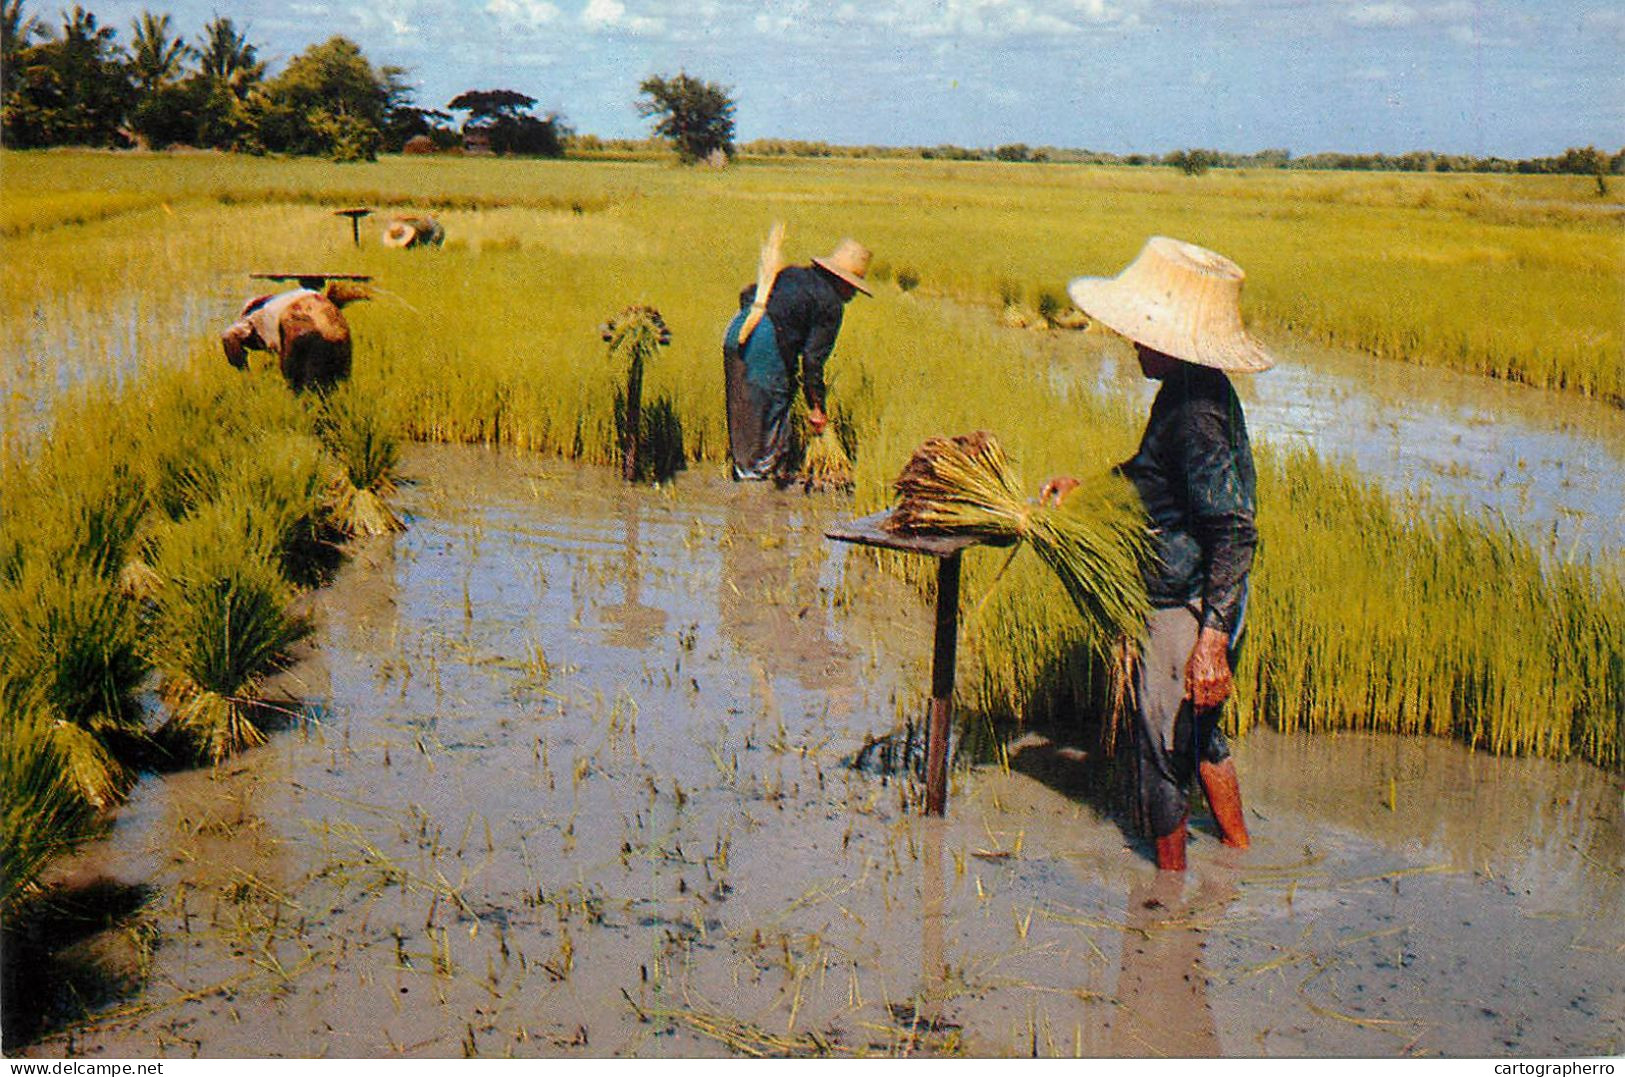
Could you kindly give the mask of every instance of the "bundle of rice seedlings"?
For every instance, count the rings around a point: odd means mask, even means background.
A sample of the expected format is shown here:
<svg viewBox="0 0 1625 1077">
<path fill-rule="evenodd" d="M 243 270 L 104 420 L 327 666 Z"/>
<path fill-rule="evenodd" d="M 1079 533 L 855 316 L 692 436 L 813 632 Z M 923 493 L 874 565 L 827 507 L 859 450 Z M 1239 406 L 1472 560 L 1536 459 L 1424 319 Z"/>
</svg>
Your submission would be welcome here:
<svg viewBox="0 0 1625 1077">
<path fill-rule="evenodd" d="M 853 485 L 853 463 L 844 448 L 831 419 L 824 428 L 808 440 L 801 475 L 806 489 L 847 489 Z"/>
<path fill-rule="evenodd" d="M 13 682 L 0 680 L 0 917 L 10 917 L 34 890 L 36 881 L 50 859 L 71 849 L 88 835 L 93 822 L 92 809 L 65 778 L 67 764 L 53 740 L 52 729 L 60 722 L 39 699 Z"/>
<path fill-rule="evenodd" d="M 767 304 L 778 275 L 785 265 L 782 251 L 786 228 L 782 222 L 775 222 L 771 227 L 769 233 L 760 250 L 756 282 L 756 289 L 752 306 L 740 328 L 738 342 L 742 348 L 766 313 Z"/>
<path fill-rule="evenodd" d="M 1029 546 L 1054 571 L 1100 647 L 1119 637 L 1139 638 L 1149 606 L 1139 568 L 1152 554 L 1145 518 L 1131 486 L 1111 475 L 1076 488 L 1060 508 L 1030 501 L 996 438 L 984 430 L 962 437 L 929 439 L 917 450 L 894 484 L 900 499 L 886 526 L 895 531 L 969 535 L 1017 540 Z"/>
<path fill-rule="evenodd" d="M 636 481 L 639 473 L 638 453 L 643 425 L 641 396 L 644 364 L 659 348 L 670 344 L 670 332 L 658 310 L 647 305 L 635 305 L 626 308 L 600 328 L 601 337 L 609 346 L 609 355 L 612 363 L 625 366 L 627 374 L 621 417 L 622 475 L 627 482 Z"/>
<path fill-rule="evenodd" d="M 406 526 L 390 503 L 398 491 L 393 477 L 399 458 L 399 443 L 376 406 L 359 402 L 353 389 L 346 387 L 330 394 L 320 403 L 316 421 L 317 433 L 330 458 L 323 515 L 332 528 L 346 537 L 372 536 L 402 531 Z"/>
<path fill-rule="evenodd" d="M 158 544 L 157 567 L 162 583 L 154 599 L 150 638 L 151 659 L 163 678 L 161 693 L 172 712 L 162 732 L 199 759 L 215 763 L 236 751 L 265 742 L 256 718 L 263 709 L 263 680 L 289 665 L 292 648 L 312 631 L 309 622 L 289 609 L 295 591 L 280 571 L 269 538 L 270 528 L 260 519 L 254 506 L 218 501 L 169 526 Z"/>
<path fill-rule="evenodd" d="M 336 306 L 341 307 L 353 302 L 373 299 L 373 289 L 368 283 L 360 281 L 338 280 L 327 281 L 324 291 L 325 297 Z"/>
<path fill-rule="evenodd" d="M 118 751 L 133 747 L 143 740 L 142 713 L 135 696 L 149 669 L 139 650 L 139 623 L 135 603 L 120 593 L 116 584 L 85 563 L 70 560 L 53 563 L 37 557 L 24 561 L 15 579 L 0 586 L 0 677 L 14 697 L 35 700 L 53 716 L 45 728 L 71 785 L 88 804 L 103 808 L 117 802 L 129 786 L 130 772 L 117 758 Z"/>
</svg>

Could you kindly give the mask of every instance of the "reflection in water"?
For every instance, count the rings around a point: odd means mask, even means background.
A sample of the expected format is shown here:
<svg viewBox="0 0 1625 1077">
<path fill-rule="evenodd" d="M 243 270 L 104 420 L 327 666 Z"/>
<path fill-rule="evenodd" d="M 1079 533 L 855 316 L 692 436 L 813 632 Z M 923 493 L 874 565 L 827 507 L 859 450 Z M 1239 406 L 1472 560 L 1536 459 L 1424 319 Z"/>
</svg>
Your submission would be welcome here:
<svg viewBox="0 0 1625 1077">
<path fill-rule="evenodd" d="M 619 646 L 641 649 L 649 646 L 664 630 L 668 616 L 665 610 L 643 604 L 641 600 L 641 562 L 639 504 L 635 498 L 626 498 L 620 508 L 624 540 L 621 579 L 624 597 L 621 603 L 600 609 L 600 616 L 610 627 L 606 634 L 609 641 Z"/>
<path fill-rule="evenodd" d="M 1208 995 L 1209 974 L 1203 963 L 1206 927 L 1222 919 L 1225 910 L 1238 896 L 1238 875 L 1233 863 L 1214 863 L 1197 873 L 1189 894 L 1185 875 L 1163 871 L 1128 890 L 1126 916 L 1128 931 L 1124 933 L 1116 996 L 1124 1002 L 1116 1019 L 1113 1041 L 1114 1053 L 1122 1056 L 1209 1057 L 1220 1055 L 1222 1044 Z"/>
<path fill-rule="evenodd" d="M 1285 448 L 1306 447 L 1328 457 L 1349 460 L 1361 473 L 1398 493 L 1428 491 L 1479 512 L 1504 518 L 1517 532 L 1562 554 L 1625 555 L 1625 410 L 1572 395 L 1334 350 L 1298 341 L 1277 342 L 1278 366 L 1264 375 L 1235 379 L 1255 444 Z M 1127 399 L 1142 414 L 1156 388 L 1143 378 L 1129 348 L 1095 333 L 1048 334 L 1033 343 L 1054 362 L 1054 377 L 1061 385 L 1081 383 L 1108 398 Z"/>
<path fill-rule="evenodd" d="M 751 659 L 761 677 L 792 676 L 803 689 L 829 688 L 830 673 L 850 659 L 849 650 L 831 636 L 820 584 L 828 550 L 820 521 L 802 494 L 767 491 L 757 484 L 738 487 L 727 504 L 717 611 L 722 634 L 743 654 Z"/>
</svg>

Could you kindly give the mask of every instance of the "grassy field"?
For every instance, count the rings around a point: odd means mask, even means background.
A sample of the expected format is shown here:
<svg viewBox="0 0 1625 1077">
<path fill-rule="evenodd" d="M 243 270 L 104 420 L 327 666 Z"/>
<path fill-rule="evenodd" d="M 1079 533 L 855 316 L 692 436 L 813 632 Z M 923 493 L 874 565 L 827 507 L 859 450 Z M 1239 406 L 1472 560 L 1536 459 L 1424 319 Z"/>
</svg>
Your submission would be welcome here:
<svg viewBox="0 0 1625 1077">
<path fill-rule="evenodd" d="M 287 402 L 275 378 L 243 379 L 223 363 L 216 338 L 254 287 L 248 271 L 357 271 L 377 275 L 377 298 L 348 310 L 356 335 L 355 416 L 424 440 L 486 442 L 607 463 L 616 459 L 614 396 L 624 373 L 609 362 L 597 327 L 632 302 L 657 306 L 673 334 L 646 369 L 642 398 L 677 414 L 691 459 L 718 462 L 725 446 L 718 339 L 771 220 L 787 221 L 792 260 L 823 253 L 848 233 L 876 248 L 877 299 L 852 303 L 830 377 L 857 433 L 857 505 L 883 505 L 896 470 L 925 436 L 994 429 L 1033 490 L 1050 473 L 1099 471 L 1130 454 L 1142 419 L 1057 384 L 986 317 L 949 317 L 938 298 L 1035 306 L 1075 273 L 1112 273 L 1154 232 L 1212 245 L 1247 266 L 1250 317 L 1315 338 L 1622 400 L 1620 222 L 1584 200 L 1581 180 L 1253 173 L 1189 178 L 1163 171 L 918 162 L 754 162 L 720 173 L 641 163 L 394 160 L 360 167 L 244 158 L 3 154 L 1 313 L 6 350 L 0 462 L 0 597 L 13 612 L 58 602 L 62 618 L 11 616 L 8 629 L 66 672 L 93 666 L 111 677 L 99 699 L 73 701 L 73 721 L 113 754 L 128 724 L 123 701 L 151 667 L 214 709 L 200 751 L 210 758 L 251 737 L 222 706 L 254 678 L 236 655 L 194 656 L 170 624 L 218 624 L 198 609 L 210 581 L 116 600 L 128 561 L 178 565 L 219 529 L 236 526 L 246 575 L 213 565 L 218 586 L 251 596 L 273 653 L 299 634 L 281 620 L 302 534 L 320 523 L 318 417 Z M 1253 619 L 1233 721 L 1292 729 L 1374 728 L 1453 736 L 1494 751 L 1583 756 L 1608 768 L 1625 760 L 1625 589 L 1616 565 L 1546 563 L 1526 541 L 1423 504 L 1394 502 L 1345 472 L 1311 458 L 1260 456 L 1261 554 Z M 1098 704 L 1100 675 L 1048 573 L 1024 554 L 967 632 L 979 660 L 970 705 L 991 719 L 1071 713 Z M 376 218 L 358 249 L 332 209 L 355 203 L 437 210 L 450 237 L 443 251 L 401 252 L 380 247 Z M 13 670 L 5 720 L 16 730 L 49 724 L 49 691 Z M 74 651 L 59 627 L 111 602 L 115 623 L 91 625 L 98 646 Z M 967 603 L 989 589 L 998 559 L 971 558 Z M 75 564 L 78 584 L 51 598 L 41 580 Z M 15 764 L 38 767 L 75 746 L 60 743 Z"/>
</svg>

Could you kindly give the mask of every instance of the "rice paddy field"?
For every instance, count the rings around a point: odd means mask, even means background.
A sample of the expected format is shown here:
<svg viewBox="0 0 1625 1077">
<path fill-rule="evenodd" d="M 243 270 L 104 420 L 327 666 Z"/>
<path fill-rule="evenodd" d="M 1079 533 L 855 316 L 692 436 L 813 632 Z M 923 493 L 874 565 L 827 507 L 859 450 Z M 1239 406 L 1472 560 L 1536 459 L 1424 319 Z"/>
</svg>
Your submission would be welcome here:
<svg viewBox="0 0 1625 1077">
<path fill-rule="evenodd" d="M 202 155 L 0 154 L 0 546 L 8 1000 L 21 962 L 52 970 L 34 1009 L 6 1008 L 6 1047 L 39 1054 L 1396 1054 L 1617 1053 L 1625 1043 L 1619 775 L 1625 760 L 1623 217 L 1580 178 L 1236 173 L 921 162 L 747 162 L 718 173 L 635 162 L 402 159 L 353 166 Z M 956 776 L 946 822 L 921 817 L 914 771 L 929 652 L 928 565 L 830 547 L 823 527 L 888 503 L 890 481 L 925 437 L 991 429 L 1032 492 L 1052 473 L 1096 474 L 1133 451 L 1146 400 L 1108 375 L 1125 353 L 1097 332 L 1008 328 L 1060 309 L 1069 276 L 1114 273 L 1156 232 L 1223 250 L 1247 268 L 1246 311 L 1285 361 L 1242 399 L 1270 417 L 1265 379 L 1335 369 L 1349 399 L 1314 398 L 1315 437 L 1278 436 L 1256 419 L 1263 545 L 1230 719 L 1258 841 L 1239 858 L 1199 837 L 1190 884 L 1168 891 L 1114 807 L 1104 664 L 1058 585 L 1033 555 L 967 554 Z M 718 341 L 771 223 L 784 220 L 794 262 L 854 235 L 875 249 L 876 298 L 852 303 L 831 370 L 831 398 L 856 450 L 851 495 L 737 488 L 721 479 L 725 437 Z M 243 376 L 221 361 L 217 336 L 255 289 L 252 271 L 371 273 L 374 299 L 350 306 L 356 371 L 339 402 L 293 399 L 270 370 Z M 642 368 L 642 406 L 679 428 L 687 470 L 658 487 L 618 481 L 618 369 L 598 327 L 634 303 L 657 307 L 672 338 Z M 386 250 L 376 236 L 395 207 L 436 213 L 449 237 L 440 250 Z M 1325 432 L 1375 398 L 1380 370 L 1426 383 L 1389 407 L 1393 431 Z M 356 490 L 396 502 L 407 531 L 354 538 Z M 1483 420 L 1414 419 L 1428 385 L 1491 410 Z M 1425 463 L 1388 466 L 1359 447 L 1434 441 Z M 374 206 L 357 246 L 337 208 Z M 1144 1018 L 1171 1005 L 1199 1016 L 1174 1030 Z M 196 646 L 209 637 L 251 642 L 227 655 Z M 1517 941 L 1485 955 L 1482 934 Z"/>
</svg>

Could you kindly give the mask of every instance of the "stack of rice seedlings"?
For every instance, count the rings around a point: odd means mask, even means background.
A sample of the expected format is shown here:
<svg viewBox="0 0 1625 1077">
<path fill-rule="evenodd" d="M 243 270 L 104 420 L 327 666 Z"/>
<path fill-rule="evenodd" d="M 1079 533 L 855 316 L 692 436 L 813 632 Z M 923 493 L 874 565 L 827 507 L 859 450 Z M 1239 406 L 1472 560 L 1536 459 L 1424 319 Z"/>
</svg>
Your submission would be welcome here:
<svg viewBox="0 0 1625 1077">
<path fill-rule="evenodd" d="M 970 535 L 991 539 L 1016 539 L 1029 546 L 1056 575 L 1085 622 L 1092 644 L 1103 649 L 1121 637 L 1140 638 L 1149 605 L 1139 569 L 1152 554 L 1145 520 L 1132 487 L 1109 475 L 1074 489 L 1060 508 L 1029 501 L 996 437 L 983 430 L 963 437 L 927 439 L 916 451 L 893 486 L 900 499 L 886 526 L 897 532 Z"/>
<path fill-rule="evenodd" d="M 670 344 L 671 334 L 658 310 L 650 306 L 635 305 L 626 308 L 600 328 L 601 338 L 608 344 L 611 362 L 626 368 L 627 376 L 624 394 L 617 409 L 619 417 L 623 480 L 636 482 L 639 472 L 638 451 L 644 424 L 641 403 L 644 365 L 659 348 Z"/>
<path fill-rule="evenodd" d="M 359 400 L 355 389 L 345 386 L 319 403 L 315 427 L 329 458 L 324 515 L 328 525 L 345 537 L 375 536 L 405 530 L 405 525 L 391 503 L 397 492 L 394 476 L 399 457 L 399 443 L 376 406 Z"/>
<path fill-rule="evenodd" d="M 140 653 L 138 608 L 135 602 L 119 590 L 117 582 L 80 559 L 42 556 L 32 551 L 19 562 L 11 577 L 0 583 L 0 680 L 38 704 L 39 712 L 50 717 L 40 726 L 62 764 L 69 784 L 87 804 L 104 809 L 121 799 L 133 775 L 118 757 L 133 754 L 144 741 L 142 714 L 136 695 L 149 669 Z"/>
<path fill-rule="evenodd" d="M 235 752 L 265 741 L 258 719 L 267 710 L 262 696 L 265 679 L 288 666 L 293 647 L 311 632 L 308 621 L 290 610 L 295 590 L 278 568 L 276 525 L 257 505 L 234 498 L 207 503 L 183 520 L 167 525 L 156 547 L 156 566 L 162 584 L 153 599 L 148 643 L 153 664 L 163 677 L 160 694 L 172 711 L 162 732 L 188 753 L 203 761 L 216 762 Z"/>
<path fill-rule="evenodd" d="M 37 879 L 51 858 L 71 849 L 88 835 L 94 820 L 91 807 L 67 779 L 68 763 L 58 749 L 52 731 L 58 720 L 39 698 L 24 687 L 0 675 L 0 916 L 10 917 L 35 890 Z"/>
</svg>

